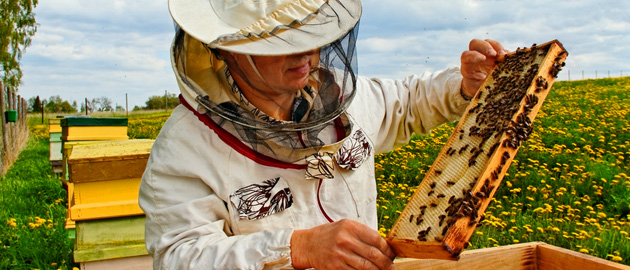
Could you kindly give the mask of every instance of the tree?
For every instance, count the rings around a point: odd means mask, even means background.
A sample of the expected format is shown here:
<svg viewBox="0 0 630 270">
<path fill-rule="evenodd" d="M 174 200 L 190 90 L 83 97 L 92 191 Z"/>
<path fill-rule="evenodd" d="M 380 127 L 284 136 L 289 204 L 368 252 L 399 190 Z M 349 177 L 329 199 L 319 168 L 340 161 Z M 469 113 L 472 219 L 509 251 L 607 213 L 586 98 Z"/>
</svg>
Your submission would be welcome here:
<svg viewBox="0 0 630 270">
<path fill-rule="evenodd" d="M 64 100 L 59 96 L 58 95 L 56 96 L 51 96 L 48 101 L 44 100 L 45 104 L 45 108 L 46 112 L 53 113 L 76 113 L 77 111 L 69 102 Z"/>
<path fill-rule="evenodd" d="M 2 74 L 0 74 L 5 85 L 17 90 L 17 86 L 21 83 L 22 73 L 19 62 L 25 50 L 31 44 L 31 38 L 37 30 L 37 26 L 33 9 L 37 4 L 39 0 L 1 0 L 0 5 L 0 33 L 0 62 L 2 65 Z"/>
<path fill-rule="evenodd" d="M 176 94 L 172 93 L 174 94 L 168 94 L 166 97 L 167 104 L 165 104 L 165 96 L 152 96 L 145 102 L 146 106 L 144 107 L 140 107 L 136 106 L 133 110 L 138 110 L 142 109 L 149 110 L 169 109 L 173 109 L 174 108 L 179 104 L 179 100 Z"/>
<path fill-rule="evenodd" d="M 91 106 L 90 111 L 111 111 L 113 110 L 112 101 L 108 98 L 105 96 L 101 96 L 103 97 L 93 98 L 91 101 L 89 105 Z"/>
<path fill-rule="evenodd" d="M 37 97 L 32 97 L 28 99 L 28 112 L 41 112 L 42 110 L 42 103 L 38 95 Z"/>
</svg>

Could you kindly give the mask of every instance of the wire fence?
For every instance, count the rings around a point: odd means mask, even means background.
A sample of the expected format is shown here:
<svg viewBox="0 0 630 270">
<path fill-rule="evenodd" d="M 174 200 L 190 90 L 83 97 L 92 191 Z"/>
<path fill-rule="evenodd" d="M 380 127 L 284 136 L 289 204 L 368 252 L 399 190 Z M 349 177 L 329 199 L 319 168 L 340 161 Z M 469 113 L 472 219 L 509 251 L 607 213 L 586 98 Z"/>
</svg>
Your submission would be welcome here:
<svg viewBox="0 0 630 270">
<path fill-rule="evenodd" d="M 618 77 L 623 77 L 630 76 L 630 71 L 618 70 L 570 70 L 562 70 L 558 76 L 557 80 L 562 81 L 582 80 L 591 79 L 613 78 Z"/>
</svg>

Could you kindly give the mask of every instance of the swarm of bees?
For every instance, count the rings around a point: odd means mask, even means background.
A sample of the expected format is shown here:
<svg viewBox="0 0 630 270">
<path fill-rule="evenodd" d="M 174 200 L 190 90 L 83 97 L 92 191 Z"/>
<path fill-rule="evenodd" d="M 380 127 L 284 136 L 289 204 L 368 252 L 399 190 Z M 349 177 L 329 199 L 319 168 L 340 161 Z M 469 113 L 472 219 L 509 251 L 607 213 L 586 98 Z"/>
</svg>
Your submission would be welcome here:
<svg viewBox="0 0 630 270">
<path fill-rule="evenodd" d="M 496 67 L 484 82 L 438 157 L 386 238 L 399 257 L 446 259 L 457 259 L 461 251 L 467 247 L 467 243 L 474 230 L 483 221 L 483 213 L 491 200 L 518 149 L 528 138 L 532 131 L 532 123 L 553 82 L 562 67 L 568 54 L 559 42 L 555 40 L 541 45 L 535 44 L 528 48 L 518 49 L 498 61 Z"/>
</svg>

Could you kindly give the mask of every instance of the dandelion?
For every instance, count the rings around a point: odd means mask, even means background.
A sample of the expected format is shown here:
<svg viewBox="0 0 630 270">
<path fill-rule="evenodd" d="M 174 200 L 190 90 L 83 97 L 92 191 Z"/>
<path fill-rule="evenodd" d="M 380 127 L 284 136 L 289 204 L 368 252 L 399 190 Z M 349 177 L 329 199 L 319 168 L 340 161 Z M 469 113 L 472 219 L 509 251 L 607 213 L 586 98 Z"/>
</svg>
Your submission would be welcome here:
<svg viewBox="0 0 630 270">
<path fill-rule="evenodd" d="M 607 258 L 609 258 L 613 261 L 618 262 L 622 262 L 623 260 L 623 258 L 619 256 L 610 254 L 609 255 L 608 253 Z"/>
</svg>

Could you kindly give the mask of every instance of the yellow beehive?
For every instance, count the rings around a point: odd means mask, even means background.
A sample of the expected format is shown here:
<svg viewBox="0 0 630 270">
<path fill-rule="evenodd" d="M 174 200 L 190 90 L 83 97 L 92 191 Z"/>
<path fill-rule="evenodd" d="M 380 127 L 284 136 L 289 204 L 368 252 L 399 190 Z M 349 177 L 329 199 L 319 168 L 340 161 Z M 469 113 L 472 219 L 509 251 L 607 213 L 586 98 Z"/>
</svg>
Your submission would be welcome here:
<svg viewBox="0 0 630 270">
<path fill-rule="evenodd" d="M 126 139 L 124 140 L 120 140 L 98 141 L 73 141 L 63 142 L 61 152 L 62 150 L 62 167 L 63 171 L 62 173 L 63 177 L 60 179 L 64 182 L 68 182 L 69 181 L 68 158 L 69 157 L 71 152 L 72 152 L 73 147 L 80 145 L 101 144 L 99 143 L 108 142 L 120 142 L 129 141 Z"/>
<path fill-rule="evenodd" d="M 77 183 L 74 188 L 72 204 L 69 211 L 71 219 L 75 221 L 93 219 L 117 217 L 138 215 L 142 215 L 143 211 L 138 204 L 138 195 L 141 178 L 135 178 L 131 179 L 124 179 Z"/>
<path fill-rule="evenodd" d="M 71 149 L 67 149 L 67 157 L 70 182 L 73 188 L 70 194 L 68 211 L 70 220 L 75 221 L 139 215 L 144 215 L 138 204 L 138 196 L 140 181 L 148 159 L 153 140 L 124 140 L 122 141 L 103 141 L 95 143 L 73 145 Z"/>
<path fill-rule="evenodd" d="M 49 118 L 48 121 L 49 125 L 49 129 L 48 132 L 51 133 L 60 133 L 62 132 L 61 123 L 61 118 Z"/>
<path fill-rule="evenodd" d="M 127 132 L 127 126 L 128 122 L 126 118 L 100 118 L 78 117 L 69 117 L 61 120 L 62 134 L 62 141 L 69 141 L 112 140 L 123 140 L 128 139 Z"/>
<path fill-rule="evenodd" d="M 78 144 L 67 150 L 67 160 L 69 180 L 74 183 L 126 179 L 140 178 L 144 172 L 154 140 L 143 139 L 140 140 L 106 141 L 90 144 Z"/>
</svg>

